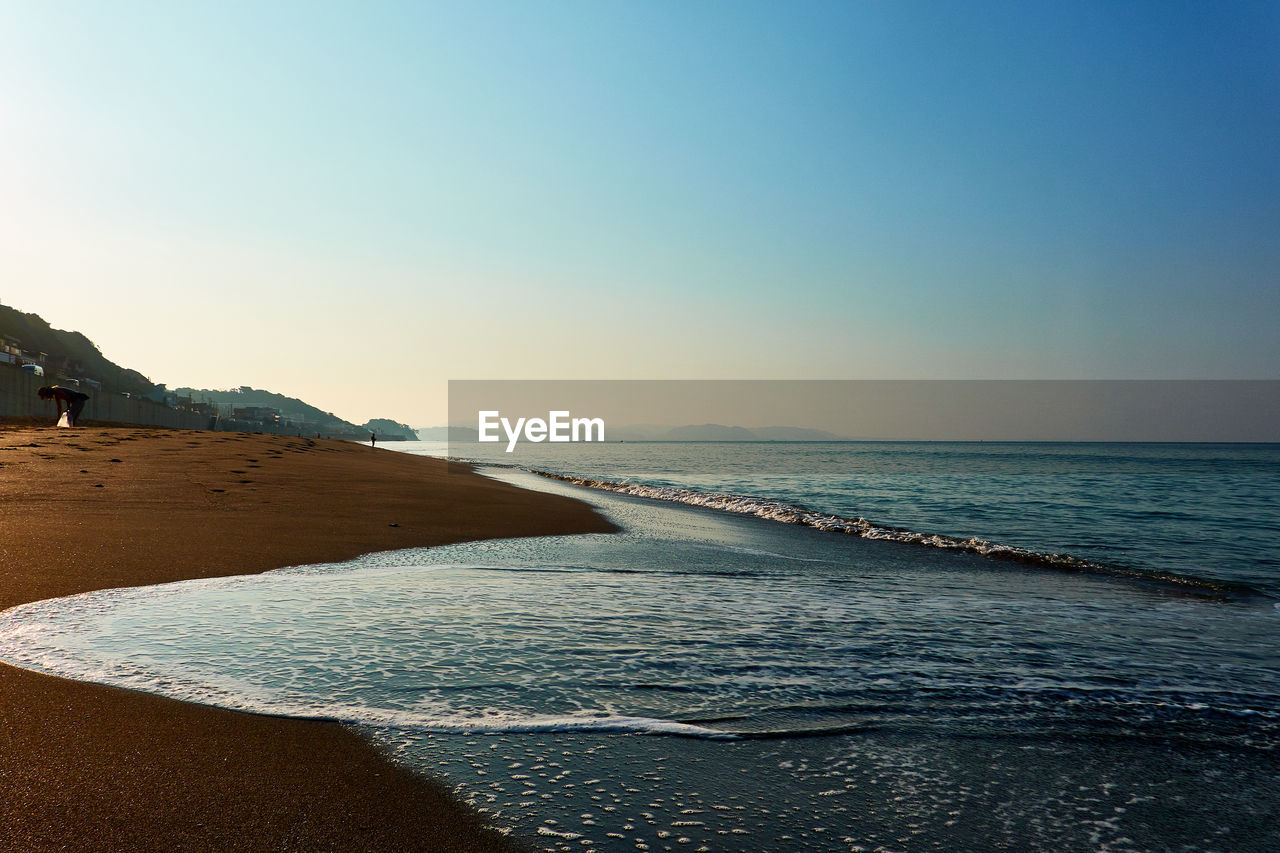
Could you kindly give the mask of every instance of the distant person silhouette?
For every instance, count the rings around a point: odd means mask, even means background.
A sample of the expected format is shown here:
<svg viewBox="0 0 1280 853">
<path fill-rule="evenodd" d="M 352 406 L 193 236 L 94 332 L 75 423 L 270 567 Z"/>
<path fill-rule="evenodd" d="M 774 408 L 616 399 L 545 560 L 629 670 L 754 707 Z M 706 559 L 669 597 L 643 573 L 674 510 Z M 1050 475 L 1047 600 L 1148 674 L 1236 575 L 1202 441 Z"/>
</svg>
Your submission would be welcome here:
<svg viewBox="0 0 1280 853">
<path fill-rule="evenodd" d="M 376 447 L 376 433 L 371 433 L 370 439 L 371 447 Z"/>
<path fill-rule="evenodd" d="M 88 395 L 74 389 L 66 388 L 59 385 L 40 387 L 37 392 L 39 397 L 46 400 L 52 399 L 56 402 L 60 421 L 65 409 L 68 425 L 74 426 L 82 410 L 89 399 Z"/>
</svg>

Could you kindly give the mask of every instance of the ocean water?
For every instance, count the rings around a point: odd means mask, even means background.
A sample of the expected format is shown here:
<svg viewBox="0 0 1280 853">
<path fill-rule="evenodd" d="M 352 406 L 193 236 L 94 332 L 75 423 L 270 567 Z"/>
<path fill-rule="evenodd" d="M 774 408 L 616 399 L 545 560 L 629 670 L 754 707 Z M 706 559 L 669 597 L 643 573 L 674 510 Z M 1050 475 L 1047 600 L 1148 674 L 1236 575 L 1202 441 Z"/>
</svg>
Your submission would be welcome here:
<svg viewBox="0 0 1280 853">
<path fill-rule="evenodd" d="M 656 442 L 561 445 L 521 443 L 513 455 L 494 445 L 415 442 L 404 450 L 517 465 L 639 495 L 705 505 L 791 522 L 801 516 L 814 525 L 889 538 L 946 547 L 976 540 L 975 549 L 1039 562 L 1061 556 L 1060 567 L 1151 575 L 1168 574 L 1194 582 L 1241 584 L 1280 593 L 1280 444 L 1007 443 L 1001 442 Z"/>
<path fill-rule="evenodd" d="M 1185 445 L 653 445 L 579 447 L 589 453 L 521 459 L 520 464 L 595 487 L 510 468 L 485 468 L 490 476 L 591 501 L 624 528 L 619 534 L 492 541 L 374 555 L 341 564 L 94 594 L 31 604 L 0 614 L 0 659 L 45 671 L 251 711 L 337 719 L 360 727 L 399 760 L 452 786 L 497 826 L 548 850 L 1280 850 L 1280 622 L 1275 537 L 1280 528 L 1280 446 Z M 411 442 L 405 451 L 439 453 L 441 446 Z"/>
</svg>

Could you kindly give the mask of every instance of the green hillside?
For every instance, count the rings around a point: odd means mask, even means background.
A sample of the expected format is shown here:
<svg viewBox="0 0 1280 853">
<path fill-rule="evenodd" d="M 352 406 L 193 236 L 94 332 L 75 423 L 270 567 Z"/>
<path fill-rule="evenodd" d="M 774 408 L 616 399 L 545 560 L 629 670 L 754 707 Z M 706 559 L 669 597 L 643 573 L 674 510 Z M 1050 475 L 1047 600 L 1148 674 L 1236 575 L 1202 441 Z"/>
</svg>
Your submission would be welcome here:
<svg viewBox="0 0 1280 853">
<path fill-rule="evenodd" d="M 174 389 L 179 397 L 191 397 L 195 402 L 207 401 L 216 403 L 221 411 L 229 413 L 233 408 L 262 407 L 277 409 L 285 419 L 315 424 L 321 430 L 327 432 L 359 432 L 359 427 L 332 414 L 321 410 L 297 398 L 261 389 L 257 389 L 247 386 L 232 389 L 222 390 L 182 387 Z"/>
<path fill-rule="evenodd" d="M 36 314 L 22 312 L 0 304 L 0 336 L 29 353 L 44 353 L 46 372 L 51 382 L 56 381 L 60 373 L 75 379 L 87 378 L 100 382 L 103 390 L 121 393 L 145 394 L 155 387 L 149 379 L 136 371 L 124 368 L 107 359 L 93 342 L 79 332 L 54 329 L 46 321 Z"/>
<path fill-rule="evenodd" d="M 312 425 L 319 432 L 327 434 L 344 434 L 364 436 L 375 432 L 383 438 L 415 439 L 416 435 L 411 428 L 388 419 L 374 419 L 361 426 L 344 420 L 329 412 L 325 412 L 297 398 L 261 389 L 243 386 L 230 390 L 197 389 L 186 387 L 173 389 L 181 397 L 190 397 L 197 402 L 214 402 L 225 415 L 236 408 L 263 407 L 278 410 L 283 418 L 294 422 Z"/>
<path fill-rule="evenodd" d="M 103 391 L 139 395 L 150 394 L 157 386 L 139 372 L 119 366 L 102 355 L 97 346 L 80 332 L 55 329 L 39 315 L 0 305 L 0 339 L 36 360 L 42 359 L 50 385 L 63 378 L 95 380 Z M 363 425 L 354 424 L 308 404 L 300 399 L 264 390 L 244 386 L 229 390 L 175 388 L 178 397 L 190 397 L 197 402 L 206 401 L 216 403 L 225 414 L 235 408 L 262 407 L 277 409 L 287 420 L 312 425 L 317 431 L 329 434 L 366 435 L 375 431 L 380 438 L 415 439 L 416 435 L 411 428 L 388 419 L 375 419 Z"/>
</svg>

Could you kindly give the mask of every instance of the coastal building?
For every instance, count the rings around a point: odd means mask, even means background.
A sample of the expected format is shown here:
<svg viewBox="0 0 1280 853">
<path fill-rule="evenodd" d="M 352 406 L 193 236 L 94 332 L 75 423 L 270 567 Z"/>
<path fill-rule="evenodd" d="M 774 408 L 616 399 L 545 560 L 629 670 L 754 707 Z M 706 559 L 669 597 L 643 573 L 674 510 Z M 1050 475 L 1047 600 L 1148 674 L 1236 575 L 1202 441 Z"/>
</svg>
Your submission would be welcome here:
<svg viewBox="0 0 1280 853">
<path fill-rule="evenodd" d="M 15 365 L 22 363 L 20 342 L 16 339 L 5 336 L 0 336 L 0 363 Z"/>
<path fill-rule="evenodd" d="M 175 409 L 178 407 L 178 395 L 174 392 L 168 391 L 165 383 L 159 383 L 148 393 L 142 396 L 143 398 L 169 407 Z"/>
<path fill-rule="evenodd" d="M 251 406 L 235 408 L 232 412 L 232 418 L 239 421 L 272 425 L 281 423 L 281 410 L 269 407 Z"/>
<path fill-rule="evenodd" d="M 31 351 L 23 348 L 21 340 L 15 337 L 7 335 L 0 335 L 0 363 L 5 363 L 13 365 L 34 364 L 45 367 L 48 360 L 48 354 L 41 351 Z"/>
</svg>

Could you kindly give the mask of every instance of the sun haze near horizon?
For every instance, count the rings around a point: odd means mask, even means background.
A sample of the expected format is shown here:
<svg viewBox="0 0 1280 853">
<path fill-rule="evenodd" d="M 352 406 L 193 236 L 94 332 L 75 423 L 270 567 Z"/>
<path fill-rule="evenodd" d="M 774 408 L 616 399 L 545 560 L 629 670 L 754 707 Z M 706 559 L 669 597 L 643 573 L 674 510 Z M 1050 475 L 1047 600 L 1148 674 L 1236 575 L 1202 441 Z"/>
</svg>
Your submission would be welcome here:
<svg viewBox="0 0 1280 853">
<path fill-rule="evenodd" d="M 422 425 L 444 422 L 447 378 L 1082 378 L 1272 379 L 1280 375 L 1280 157 L 1280 7 L 1267 3 L 1191 6 L 1145 3 L 587 3 L 47 4 L 0 4 L 0 193 L 3 302 L 89 336 L 112 360 L 173 386 L 270 388 L 357 422 L 380 416 Z"/>
</svg>

